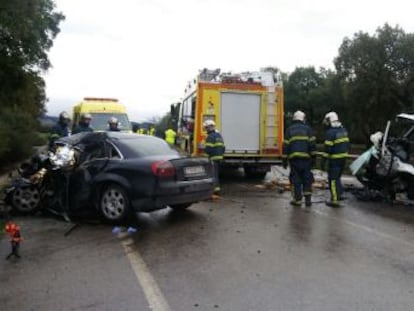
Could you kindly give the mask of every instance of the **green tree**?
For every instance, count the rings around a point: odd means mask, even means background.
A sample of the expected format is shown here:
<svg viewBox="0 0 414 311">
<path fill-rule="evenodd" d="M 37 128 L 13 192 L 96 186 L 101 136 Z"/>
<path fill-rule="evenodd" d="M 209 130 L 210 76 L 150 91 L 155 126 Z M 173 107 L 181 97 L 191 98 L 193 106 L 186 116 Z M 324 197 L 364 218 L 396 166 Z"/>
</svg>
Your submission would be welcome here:
<svg viewBox="0 0 414 311">
<path fill-rule="evenodd" d="M 339 102 L 335 95 L 335 79 L 336 75 L 333 71 L 321 68 L 317 72 L 313 66 L 308 67 L 297 67 L 291 74 L 284 78 L 285 92 L 285 122 L 289 123 L 293 114 L 296 110 L 301 110 L 306 113 L 307 123 L 313 127 L 318 137 L 322 134 L 322 129 L 321 122 L 325 114 L 329 111 L 338 107 Z"/>
<path fill-rule="evenodd" d="M 338 90 L 343 96 L 346 119 L 353 121 L 347 126 L 353 135 L 358 141 L 366 140 L 372 132 L 383 129 L 387 119 L 391 118 L 400 112 L 413 110 L 414 106 L 414 34 L 406 34 L 399 26 L 393 27 L 385 24 L 382 28 L 378 28 L 373 36 L 362 32 L 356 33 L 352 39 L 345 38 L 339 50 L 339 55 L 334 61 L 340 83 Z"/>
<path fill-rule="evenodd" d="M 60 31 L 59 26 L 64 17 L 61 13 L 55 11 L 55 3 L 51 0 L 0 0 L 0 128 L 0 160 L 14 159 L 25 156 L 30 150 L 30 143 L 33 139 L 34 131 L 38 125 L 36 121 L 37 117 L 43 113 L 46 98 L 45 91 L 45 84 L 41 74 L 51 66 L 47 53 L 53 44 L 53 40 Z"/>
</svg>

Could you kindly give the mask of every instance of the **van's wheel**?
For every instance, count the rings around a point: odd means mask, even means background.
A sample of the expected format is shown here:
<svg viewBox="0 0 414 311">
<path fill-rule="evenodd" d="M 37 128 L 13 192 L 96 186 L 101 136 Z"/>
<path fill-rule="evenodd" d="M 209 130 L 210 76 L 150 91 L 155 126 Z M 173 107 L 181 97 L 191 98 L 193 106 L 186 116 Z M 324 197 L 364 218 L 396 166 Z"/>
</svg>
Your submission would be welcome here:
<svg viewBox="0 0 414 311">
<path fill-rule="evenodd" d="M 128 214 L 129 216 L 130 208 L 129 199 L 126 193 L 119 185 L 115 184 L 109 184 L 104 187 L 101 193 L 99 204 L 99 209 L 103 217 L 109 222 L 113 223 L 117 223 L 127 218 Z"/>
<path fill-rule="evenodd" d="M 26 214 L 31 214 L 37 211 L 40 207 L 40 193 L 38 187 L 33 185 L 28 186 L 20 188 L 16 188 L 13 192 L 11 196 L 11 203 L 14 209 L 21 213 Z"/>
<path fill-rule="evenodd" d="M 193 203 L 184 203 L 185 204 L 168 205 L 175 211 L 183 211 L 189 208 L 192 204 Z"/>
</svg>

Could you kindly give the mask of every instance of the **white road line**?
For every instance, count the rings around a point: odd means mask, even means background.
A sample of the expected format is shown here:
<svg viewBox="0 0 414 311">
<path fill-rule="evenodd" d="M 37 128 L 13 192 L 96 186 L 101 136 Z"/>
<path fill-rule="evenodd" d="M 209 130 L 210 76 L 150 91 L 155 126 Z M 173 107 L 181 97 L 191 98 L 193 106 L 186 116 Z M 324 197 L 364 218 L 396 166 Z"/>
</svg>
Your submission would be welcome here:
<svg viewBox="0 0 414 311">
<path fill-rule="evenodd" d="M 150 307 L 153 311 L 171 311 L 171 309 L 146 264 L 136 247 L 134 247 L 134 242 L 132 238 L 123 238 L 121 243 L 125 251 L 126 255 L 129 260 L 135 274 L 143 290 Z"/>
<path fill-rule="evenodd" d="M 341 222 L 353 227 L 357 228 L 381 237 L 390 240 L 403 244 L 412 248 L 414 248 L 414 243 L 409 242 L 400 238 L 384 233 L 381 232 L 366 226 L 362 225 L 346 220 L 340 219 L 342 218 L 335 217 L 327 213 L 317 210 L 312 210 L 313 213 L 326 217 L 331 218 L 339 222 Z"/>
</svg>

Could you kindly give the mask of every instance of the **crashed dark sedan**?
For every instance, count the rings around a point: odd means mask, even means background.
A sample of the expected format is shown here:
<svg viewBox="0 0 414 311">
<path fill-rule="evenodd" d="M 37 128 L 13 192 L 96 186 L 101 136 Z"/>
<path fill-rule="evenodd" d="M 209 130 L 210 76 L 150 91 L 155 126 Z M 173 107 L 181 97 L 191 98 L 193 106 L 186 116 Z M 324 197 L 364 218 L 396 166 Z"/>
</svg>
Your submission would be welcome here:
<svg viewBox="0 0 414 311">
<path fill-rule="evenodd" d="M 201 157 L 191 157 L 184 155 L 161 139 L 153 136 L 116 132 L 93 132 L 91 133 L 82 133 L 58 139 L 55 143 L 56 146 L 66 146 L 74 150 L 75 158 L 74 164 L 67 173 L 67 199 L 68 210 L 72 212 L 90 207 L 96 208 L 106 220 L 116 222 L 124 219 L 132 212 L 147 212 L 164 208 L 168 206 L 174 209 L 187 209 L 191 204 L 210 198 L 213 192 L 213 169 L 209 160 Z M 22 205 L 24 192 L 13 202 Z"/>
</svg>

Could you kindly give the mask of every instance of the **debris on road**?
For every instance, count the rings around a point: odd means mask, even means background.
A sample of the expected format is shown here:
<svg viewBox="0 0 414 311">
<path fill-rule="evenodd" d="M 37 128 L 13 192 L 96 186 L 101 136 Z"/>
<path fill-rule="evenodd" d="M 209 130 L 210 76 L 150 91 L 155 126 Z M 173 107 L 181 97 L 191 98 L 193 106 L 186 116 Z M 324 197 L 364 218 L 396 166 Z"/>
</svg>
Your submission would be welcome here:
<svg viewBox="0 0 414 311">
<path fill-rule="evenodd" d="M 256 185 L 255 188 L 260 188 L 277 189 L 281 192 L 286 191 L 290 191 L 289 168 L 286 169 L 280 166 L 272 166 L 270 171 L 266 174 L 265 179 L 263 185 Z M 328 189 L 328 180 L 327 173 L 321 170 L 313 169 L 312 172 L 314 177 L 313 189 Z M 344 188 L 361 188 L 362 186 L 357 179 L 353 176 L 348 176 L 347 175 L 340 177 Z"/>
<path fill-rule="evenodd" d="M 137 232 L 137 229 L 133 227 L 127 227 L 129 228 L 115 226 L 112 230 L 112 233 L 116 235 L 120 235 L 118 234 L 123 233 L 132 234 Z"/>
<path fill-rule="evenodd" d="M 76 223 L 70 227 L 64 234 L 65 237 L 69 235 L 72 231 L 80 226 L 80 224 L 78 223 Z"/>
</svg>

